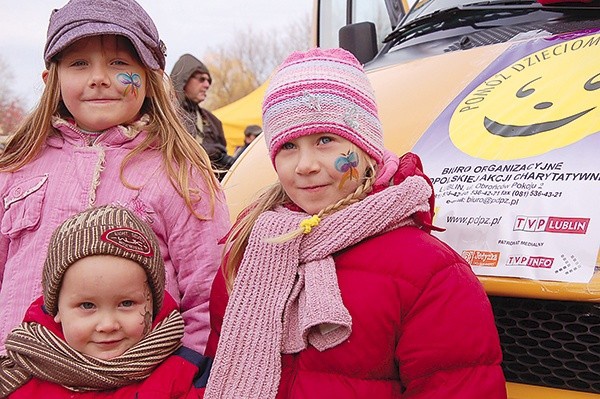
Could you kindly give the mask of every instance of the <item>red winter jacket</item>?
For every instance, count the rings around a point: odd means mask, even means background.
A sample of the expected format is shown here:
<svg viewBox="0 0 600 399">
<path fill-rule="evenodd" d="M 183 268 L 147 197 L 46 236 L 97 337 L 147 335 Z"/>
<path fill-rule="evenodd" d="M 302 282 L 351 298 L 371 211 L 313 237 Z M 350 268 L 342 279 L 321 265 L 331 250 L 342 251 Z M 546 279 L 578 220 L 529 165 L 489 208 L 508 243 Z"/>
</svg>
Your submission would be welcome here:
<svg viewBox="0 0 600 399">
<path fill-rule="evenodd" d="M 29 399 L 33 398 L 54 399 L 102 399 L 106 398 L 125 399 L 195 399 L 203 397 L 205 388 L 209 373 L 211 360 L 186 347 L 181 347 L 157 367 L 148 378 L 142 381 L 113 390 L 85 392 L 74 392 L 60 385 L 37 378 L 33 378 L 7 397 L 11 399 Z M 43 301 L 40 297 L 28 310 L 24 321 L 29 322 L 33 321 L 41 323 L 62 338 L 60 328 L 42 308 Z M 161 320 L 177 307 L 170 295 L 166 294 L 163 308 L 158 314 L 154 324 Z"/>
<path fill-rule="evenodd" d="M 361 398 L 376 399 L 396 398 L 467 399 L 506 399 L 505 380 L 500 366 L 502 354 L 490 304 L 480 283 L 468 265 L 456 252 L 433 236 L 415 227 L 404 227 L 369 239 L 334 256 L 342 299 L 352 317 L 352 334 L 347 341 L 322 353 L 310 346 L 296 355 L 282 355 L 282 374 L 277 399 Z M 213 283 L 210 302 L 211 332 L 205 355 L 214 358 L 228 296 L 222 273 L 218 273 Z"/>
</svg>

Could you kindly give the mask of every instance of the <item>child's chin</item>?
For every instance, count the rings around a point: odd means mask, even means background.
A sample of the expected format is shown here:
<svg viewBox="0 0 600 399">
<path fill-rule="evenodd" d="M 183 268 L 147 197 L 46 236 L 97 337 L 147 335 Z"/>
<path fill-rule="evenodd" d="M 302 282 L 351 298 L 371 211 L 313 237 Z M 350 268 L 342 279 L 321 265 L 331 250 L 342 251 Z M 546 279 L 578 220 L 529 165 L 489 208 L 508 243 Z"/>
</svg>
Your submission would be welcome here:
<svg viewBox="0 0 600 399">
<path fill-rule="evenodd" d="M 103 350 L 95 351 L 92 353 L 85 353 L 88 355 L 100 360 L 110 360 L 116 358 L 120 356 L 128 350 L 130 348 L 113 348 L 115 349 L 107 350 Z"/>
</svg>

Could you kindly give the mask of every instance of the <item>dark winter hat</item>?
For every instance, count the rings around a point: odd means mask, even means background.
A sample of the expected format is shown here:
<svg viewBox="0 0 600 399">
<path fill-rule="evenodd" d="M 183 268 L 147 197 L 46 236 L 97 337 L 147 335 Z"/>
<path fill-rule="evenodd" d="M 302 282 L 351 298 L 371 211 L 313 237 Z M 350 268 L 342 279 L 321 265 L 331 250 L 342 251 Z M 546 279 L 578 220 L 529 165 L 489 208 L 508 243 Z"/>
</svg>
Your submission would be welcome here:
<svg viewBox="0 0 600 399">
<path fill-rule="evenodd" d="M 48 250 L 48 254 L 43 268 L 42 285 L 45 306 L 48 312 L 54 316 L 58 310 L 58 297 L 64 274 L 69 267 L 78 260 L 88 256 L 99 255 L 111 255 L 128 259 L 135 261 L 145 269 L 153 296 L 154 316 L 161 309 L 164 297 L 165 277 L 165 269 L 157 238 L 149 226 L 129 210 L 121 207 L 111 206 L 105 206 L 86 210 L 67 219 L 53 233 Z"/>
<path fill-rule="evenodd" d="M 166 47 L 159 37 L 158 31 L 151 18 L 141 6 L 133 0 L 71 0 L 62 8 L 53 10 L 50 19 L 47 35 L 47 40 L 44 52 L 44 59 L 48 67 L 54 57 L 70 45 L 81 38 L 108 34 L 126 36 L 133 44 L 141 60 L 149 69 L 156 70 L 165 68 Z"/>
<path fill-rule="evenodd" d="M 257 136 L 262 133 L 263 130 L 262 129 L 259 125 L 256 125 L 252 124 L 254 125 L 249 125 L 245 128 L 244 133 L 245 136 Z"/>
<path fill-rule="evenodd" d="M 179 89 L 183 90 L 183 87 L 192 76 L 196 73 L 202 73 L 211 76 L 209 71 L 205 64 L 198 59 L 192 55 L 188 53 L 184 54 L 177 60 L 172 69 L 170 76 L 174 81 L 180 81 L 182 87 Z"/>
<path fill-rule="evenodd" d="M 212 77 L 208 69 L 205 64 L 200 61 L 198 61 L 199 63 L 194 72 L 194 74 L 197 73 L 207 74 L 212 83 Z"/>
</svg>

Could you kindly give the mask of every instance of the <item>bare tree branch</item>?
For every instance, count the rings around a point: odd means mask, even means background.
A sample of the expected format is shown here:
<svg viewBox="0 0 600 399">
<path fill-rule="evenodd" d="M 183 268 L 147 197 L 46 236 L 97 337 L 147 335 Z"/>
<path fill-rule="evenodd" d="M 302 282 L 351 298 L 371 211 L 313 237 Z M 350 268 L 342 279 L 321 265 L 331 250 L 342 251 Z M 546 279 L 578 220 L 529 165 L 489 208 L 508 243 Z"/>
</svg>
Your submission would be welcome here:
<svg viewBox="0 0 600 399">
<path fill-rule="evenodd" d="M 238 32 L 235 41 L 217 49 L 209 49 L 203 58 L 212 75 L 213 81 L 208 97 L 202 105 L 211 110 L 217 109 L 247 95 L 267 80 L 275 68 L 292 52 L 298 50 L 307 50 L 310 44 L 311 25 L 309 15 L 307 15 L 288 26 L 283 30 L 269 32 L 263 31 L 258 32 L 249 27 Z"/>
<path fill-rule="evenodd" d="M 25 114 L 23 103 L 23 101 L 14 94 L 10 85 L 13 81 L 13 76 L 3 59 L 0 57 L 0 135 L 9 135 L 23 118 Z M 0 148 L 4 141 L 5 140 L 0 140 Z"/>
</svg>

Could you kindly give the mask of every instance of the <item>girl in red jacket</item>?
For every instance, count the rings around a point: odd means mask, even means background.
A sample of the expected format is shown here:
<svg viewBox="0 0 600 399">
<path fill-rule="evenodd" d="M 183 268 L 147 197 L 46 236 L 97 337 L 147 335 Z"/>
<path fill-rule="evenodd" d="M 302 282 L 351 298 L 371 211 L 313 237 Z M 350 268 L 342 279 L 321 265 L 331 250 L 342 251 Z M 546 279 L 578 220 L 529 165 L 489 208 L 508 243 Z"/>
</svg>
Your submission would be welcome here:
<svg viewBox="0 0 600 399">
<path fill-rule="evenodd" d="M 68 219 L 53 233 L 44 267 L 42 282 L 43 296 L 33 303 L 20 326 L 14 329 L 6 340 L 7 356 L 0 358 L 0 398 L 75 398 L 82 399 L 115 398 L 191 399 L 201 398 L 210 367 L 206 357 L 180 345 L 184 330 L 183 319 L 174 301 L 165 291 L 165 268 L 157 238 L 149 226 L 126 208 L 106 206 L 87 210 Z"/>
<path fill-rule="evenodd" d="M 499 341 L 488 297 L 467 263 L 449 247 L 430 234 L 434 201 L 431 183 L 421 170 L 420 160 L 412 153 L 399 158 L 385 149 L 374 94 L 361 65 L 351 54 L 341 49 L 316 49 L 290 55 L 272 77 L 263 104 L 263 124 L 265 139 L 279 180 L 242 213 L 227 239 L 229 250 L 223 268 L 214 281 L 210 299 L 211 329 L 206 355 L 215 357 L 205 398 L 370 398 L 496 399 L 506 397 Z"/>
</svg>

